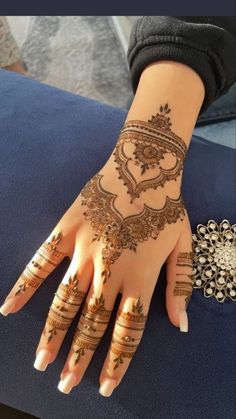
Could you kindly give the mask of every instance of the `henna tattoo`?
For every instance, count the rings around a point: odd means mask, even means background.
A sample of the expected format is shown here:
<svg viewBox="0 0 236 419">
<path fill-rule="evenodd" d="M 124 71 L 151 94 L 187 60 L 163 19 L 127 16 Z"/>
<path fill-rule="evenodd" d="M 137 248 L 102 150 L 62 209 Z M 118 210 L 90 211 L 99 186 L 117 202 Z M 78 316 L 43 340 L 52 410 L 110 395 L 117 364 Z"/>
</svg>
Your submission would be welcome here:
<svg viewBox="0 0 236 419">
<path fill-rule="evenodd" d="M 99 298 L 95 297 L 95 301 L 92 305 L 85 302 L 82 313 L 81 318 L 76 330 L 73 340 L 74 362 L 74 366 L 78 363 L 81 357 L 85 355 L 85 350 L 87 349 L 94 352 L 96 349 L 104 333 L 109 322 L 110 317 L 112 311 L 105 308 L 105 300 L 102 293 Z"/>
<path fill-rule="evenodd" d="M 61 242 L 62 238 L 62 233 L 61 231 L 57 234 L 53 235 L 49 242 L 45 241 L 37 251 L 35 255 L 30 262 L 26 266 L 19 279 L 23 281 L 19 286 L 15 294 L 15 296 L 26 291 L 28 287 L 38 288 L 42 284 L 46 278 L 48 274 L 50 274 L 53 268 L 51 267 L 56 267 L 64 258 L 67 255 L 63 252 L 57 250 L 57 244 Z M 40 271 L 42 275 L 47 275 L 43 277 L 38 275 L 32 271 L 31 266 L 36 269 Z M 44 268 L 49 265 L 48 270 Z"/>
<path fill-rule="evenodd" d="M 185 300 L 186 306 L 186 310 L 193 291 L 193 283 L 188 282 L 184 281 L 177 281 L 175 282 L 174 295 L 177 296 L 186 296 Z"/>
<path fill-rule="evenodd" d="M 180 273 L 175 274 L 178 276 L 187 276 L 189 279 L 193 280 L 193 275 L 192 274 Z"/>
<path fill-rule="evenodd" d="M 44 242 L 42 246 L 38 249 L 37 253 L 38 253 L 39 257 L 36 262 L 40 264 L 40 262 L 45 261 L 54 267 L 57 267 L 58 265 L 63 259 L 66 255 L 66 253 L 59 251 L 58 251 L 56 246 L 61 242 L 62 238 L 62 232 L 60 231 L 57 235 L 53 235 L 53 236 L 49 242 Z"/>
<path fill-rule="evenodd" d="M 184 259 L 184 260 L 188 260 L 192 261 L 193 259 L 193 252 L 179 252 L 178 254 L 177 261 L 179 261 L 180 259 L 180 261 Z"/>
<path fill-rule="evenodd" d="M 81 191 L 82 199 L 81 205 L 86 205 L 87 209 L 83 214 L 88 221 L 89 219 L 95 232 L 93 240 L 102 240 L 105 246 L 102 250 L 102 259 L 104 267 L 102 274 L 104 285 L 111 274 L 110 269 L 110 265 L 114 263 L 122 253 L 123 249 L 129 249 L 136 252 L 137 246 L 139 242 L 147 241 L 149 237 L 157 239 L 160 231 L 164 229 L 165 225 L 175 223 L 178 219 L 183 220 L 185 213 L 185 208 L 181 196 L 176 199 L 166 198 L 166 202 L 163 208 L 159 209 L 153 209 L 144 203 L 144 208 L 140 214 L 128 216 L 124 218 L 121 213 L 117 210 L 114 204 L 117 195 L 109 192 L 104 189 L 101 184 L 102 175 L 98 173 L 89 181 Z"/>
<path fill-rule="evenodd" d="M 184 203 L 180 194 L 176 200 L 167 196 L 164 206 L 160 209 L 154 209 L 145 204 L 141 213 L 124 217 L 116 208 L 114 204 L 117 195 L 106 191 L 101 184 L 102 175 L 98 173 L 85 185 L 81 192 L 82 200 L 80 205 L 86 205 L 87 210 L 83 212 L 85 219 L 90 221 L 95 233 L 92 240 L 103 241 L 106 247 L 102 249 L 102 260 L 104 268 L 102 274 L 104 285 L 111 274 L 110 267 L 119 257 L 124 249 L 129 249 L 136 252 L 138 243 L 147 241 L 149 237 L 156 239 L 167 223 L 171 224 L 184 219 L 185 211 Z M 170 130 L 171 123 L 166 115 L 170 112 L 169 106 L 160 107 L 160 112 L 149 121 L 128 121 L 123 128 L 115 152 L 115 161 L 119 163 L 117 169 L 124 181 L 129 177 L 128 189 L 132 196 L 132 200 L 149 187 L 155 188 L 163 184 L 168 180 L 177 178 L 182 170 L 187 147 L 183 140 Z M 127 163 L 131 158 L 126 158 L 123 147 L 127 141 L 135 144 L 134 156 L 136 164 L 141 164 L 142 175 L 150 169 L 158 166 L 158 176 L 137 184 L 128 168 Z M 166 169 L 160 166 L 160 161 L 165 158 L 165 154 L 171 154 L 175 160 L 173 167 Z"/>
<path fill-rule="evenodd" d="M 175 282 L 174 295 L 179 296 L 186 296 L 185 300 L 186 306 L 186 310 L 189 303 L 191 295 L 192 295 L 194 282 L 192 273 L 190 274 L 185 272 L 181 272 L 176 274 L 176 276 L 185 276 L 190 279 L 191 282 L 181 281 L 177 281 Z M 192 270 L 193 252 L 179 252 L 177 258 L 177 262 L 176 266 L 182 267 L 186 267 L 191 268 L 191 272 Z"/>
<path fill-rule="evenodd" d="M 21 275 L 22 284 L 19 285 L 18 289 L 15 294 L 16 295 L 17 295 L 26 291 L 27 288 L 30 287 L 37 288 L 44 280 L 44 278 L 42 278 L 33 273 L 29 268 L 29 266 L 27 265 L 24 271 Z"/>
<path fill-rule="evenodd" d="M 168 104 L 160 107 L 160 111 L 147 122 L 138 120 L 131 120 L 124 124 L 114 150 L 115 161 L 118 165 L 117 169 L 119 173 L 119 179 L 122 179 L 128 190 L 127 193 L 131 194 L 131 204 L 134 199 L 139 197 L 141 192 L 147 190 L 148 188 L 157 189 L 157 187 L 163 187 L 166 181 L 177 179 L 183 169 L 183 163 L 187 151 L 187 147 L 183 140 L 173 132 L 170 127 L 171 125 L 170 118 L 166 116 L 170 111 Z M 134 175 L 128 166 L 131 161 L 141 168 L 141 176 L 150 170 L 153 176 L 139 182 Z M 174 162 L 171 163 L 169 168 L 162 167 L 161 162 L 168 154 L 172 156 L 172 162 L 174 156 Z M 133 157 L 127 157 L 124 146 L 128 143 L 134 145 Z"/>
<path fill-rule="evenodd" d="M 78 272 L 74 275 L 69 277 L 68 283 L 62 283 L 59 287 L 57 293 L 56 292 L 46 320 L 46 324 L 44 329 L 43 334 L 46 335 L 46 326 L 52 326 L 48 331 L 47 342 L 48 343 L 52 340 L 53 336 L 56 336 L 58 330 L 65 331 L 68 329 L 73 319 L 80 307 L 84 299 L 86 292 L 80 291 L 79 287 Z M 65 317 L 64 313 L 68 314 Z"/>
<path fill-rule="evenodd" d="M 118 368 L 124 361 L 123 358 L 132 358 L 134 355 L 140 342 L 141 337 L 137 338 L 131 335 L 122 336 L 115 331 L 115 328 L 114 331 L 111 346 L 111 351 L 116 355 L 118 355 L 114 359 L 114 370 Z M 116 326 L 122 327 L 127 330 L 128 329 L 143 332 L 147 318 L 147 315 L 144 315 L 143 310 L 143 306 L 140 301 L 140 297 L 132 304 L 132 312 L 125 312 L 120 309 L 118 311 L 116 322 Z M 134 344 L 135 341 L 138 341 L 138 343 Z M 118 336 L 118 339 L 115 337 Z"/>
<path fill-rule="evenodd" d="M 178 253 L 177 262 L 177 266 L 185 267 L 189 267 L 192 268 L 193 262 L 193 252 L 180 252 Z"/>
<path fill-rule="evenodd" d="M 137 340 L 139 341 L 139 339 L 136 339 L 129 335 L 123 336 L 119 335 L 116 331 L 114 331 L 114 335 L 118 336 L 120 339 L 126 342 L 133 342 Z"/>
</svg>

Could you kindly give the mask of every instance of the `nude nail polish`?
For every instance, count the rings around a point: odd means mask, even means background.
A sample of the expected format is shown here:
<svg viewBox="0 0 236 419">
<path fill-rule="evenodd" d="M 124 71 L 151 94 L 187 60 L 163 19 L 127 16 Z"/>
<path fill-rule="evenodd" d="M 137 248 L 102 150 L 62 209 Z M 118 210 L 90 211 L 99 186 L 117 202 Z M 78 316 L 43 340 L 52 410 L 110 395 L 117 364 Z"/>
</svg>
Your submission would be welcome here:
<svg viewBox="0 0 236 419">
<path fill-rule="evenodd" d="M 179 323 L 180 331 L 183 332 L 188 332 L 188 318 L 186 310 L 181 310 L 179 314 Z"/>
<path fill-rule="evenodd" d="M 111 379 L 105 379 L 101 385 L 99 391 L 100 394 L 106 397 L 109 397 L 112 393 L 116 386 L 116 381 Z"/>
<path fill-rule="evenodd" d="M 0 313 L 5 316 L 6 316 L 11 313 L 15 306 L 15 302 L 13 298 L 9 298 L 9 299 L 5 301 L 5 302 L 0 308 Z"/>
<path fill-rule="evenodd" d="M 45 371 L 49 363 L 51 357 L 51 353 L 46 349 L 42 349 L 38 354 L 35 361 L 34 365 L 34 369 L 35 368 L 40 371 Z"/>
<path fill-rule="evenodd" d="M 77 380 L 75 373 L 70 372 L 61 380 L 60 381 L 58 385 L 58 390 L 66 394 L 69 394 L 73 387 L 74 387 Z"/>
</svg>

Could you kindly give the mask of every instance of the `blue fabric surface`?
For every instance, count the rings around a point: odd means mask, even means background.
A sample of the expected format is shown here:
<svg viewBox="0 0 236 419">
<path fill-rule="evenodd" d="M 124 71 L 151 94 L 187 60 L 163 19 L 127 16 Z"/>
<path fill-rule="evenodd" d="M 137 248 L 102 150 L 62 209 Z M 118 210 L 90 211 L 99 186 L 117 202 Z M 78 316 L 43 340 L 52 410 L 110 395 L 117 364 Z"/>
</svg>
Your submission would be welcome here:
<svg viewBox="0 0 236 419">
<path fill-rule="evenodd" d="M 197 126 L 208 123 L 230 120 L 233 118 L 236 118 L 236 81 L 227 92 L 227 93 L 222 95 L 217 99 L 213 102 L 211 104 L 198 118 L 196 124 Z"/>
<path fill-rule="evenodd" d="M 229 147 L 236 149 L 236 119 L 231 119 L 233 120 L 218 122 L 213 124 L 209 124 L 202 126 L 198 126 L 194 128 L 193 135 L 202 137 L 206 140 Z"/>
<path fill-rule="evenodd" d="M 209 106 L 209 108 L 198 117 L 195 128 L 193 134 L 204 138 L 210 141 L 233 148 L 236 148 L 236 83 L 234 83 L 227 93 L 220 97 Z"/>
<path fill-rule="evenodd" d="M 53 296 L 70 262 L 65 260 L 41 287 L 21 312 L 6 318 L 0 315 L 0 402 L 32 414 L 43 419 L 209 419 L 235 419 L 236 333 L 236 304 L 232 302 L 219 303 L 212 299 L 204 298 L 202 291 L 194 289 L 188 310 L 189 320 L 189 332 L 185 334 L 169 323 L 165 306 L 165 272 L 163 268 L 154 293 L 143 338 L 126 374 L 118 387 L 110 398 L 104 398 L 98 393 L 100 372 L 109 346 L 115 315 L 121 296 L 118 296 L 111 322 L 79 386 L 68 395 L 64 395 L 57 390 L 60 374 L 68 353 L 79 316 L 75 319 L 56 360 L 45 372 L 38 372 L 33 367 L 35 352 Z M 0 304 L 32 256 L 77 196 L 84 185 L 105 163 L 113 149 L 126 115 L 124 111 L 57 89 L 6 71 L 0 70 L 0 236 L 1 240 L 0 287 Z M 235 171 L 236 151 L 193 136 L 186 161 L 183 182 L 183 194 L 188 211 L 193 231 L 198 223 L 206 223 L 211 217 L 219 223 L 224 217 L 234 224 L 236 220 L 235 178 L 231 175 Z"/>
</svg>

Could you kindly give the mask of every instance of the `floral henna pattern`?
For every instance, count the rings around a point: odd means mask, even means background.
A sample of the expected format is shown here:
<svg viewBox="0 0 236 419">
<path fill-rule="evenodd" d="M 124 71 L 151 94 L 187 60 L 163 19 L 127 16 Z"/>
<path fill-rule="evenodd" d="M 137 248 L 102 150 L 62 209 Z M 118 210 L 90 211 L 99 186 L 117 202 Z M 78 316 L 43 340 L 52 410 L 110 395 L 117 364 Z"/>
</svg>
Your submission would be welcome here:
<svg viewBox="0 0 236 419">
<path fill-rule="evenodd" d="M 45 279 L 58 264 L 66 257 L 65 253 L 58 250 L 57 245 L 61 242 L 62 238 L 62 233 L 61 231 L 57 234 L 53 235 L 49 242 L 45 241 L 42 245 L 37 251 L 35 255 L 26 267 L 22 273 L 20 277 L 22 281 L 17 290 L 15 296 L 26 291 L 28 287 L 38 288 L 42 284 Z M 37 270 L 37 275 L 32 269 L 34 268 Z M 38 276 L 38 270 L 41 273 Z"/>
<path fill-rule="evenodd" d="M 118 368 L 124 361 L 123 357 L 124 358 L 131 358 L 133 357 L 140 342 L 141 337 L 139 338 L 132 336 L 132 331 L 137 332 L 143 332 L 147 318 L 147 315 L 144 315 L 143 310 L 143 305 L 141 305 L 140 297 L 133 303 L 131 312 L 125 312 L 119 309 L 116 321 L 116 325 L 122 328 L 129 329 L 131 334 L 123 336 L 117 333 L 115 329 L 114 330 L 111 347 L 111 351 L 117 356 L 114 359 L 114 370 Z"/>
<path fill-rule="evenodd" d="M 105 308 L 105 300 L 102 293 L 99 298 L 95 297 L 95 302 L 92 304 L 85 303 L 81 316 L 81 319 L 76 329 L 73 341 L 74 359 L 74 366 L 78 363 L 81 357 L 85 355 L 85 350 L 95 351 L 104 333 L 109 322 L 110 317 L 112 311 Z"/>
<path fill-rule="evenodd" d="M 153 209 L 145 204 L 141 213 L 137 215 L 132 215 L 124 218 L 120 212 L 115 208 L 114 203 L 117 195 L 104 190 L 101 184 L 102 175 L 98 173 L 85 185 L 81 192 L 82 200 L 81 204 L 86 205 L 87 210 L 83 213 L 86 219 L 90 221 L 95 233 L 93 240 L 102 240 L 105 246 L 102 250 L 102 257 L 104 269 L 102 273 L 104 285 L 111 274 L 110 269 L 110 265 L 116 261 L 124 249 L 129 249 L 136 252 L 138 243 L 147 241 L 149 237 L 157 240 L 160 231 L 164 229 L 166 224 L 176 223 L 178 219 L 183 220 L 185 215 L 185 208 L 181 196 L 177 199 L 166 198 L 166 202 L 163 208 L 159 209 Z"/>
<path fill-rule="evenodd" d="M 75 275 L 69 277 L 68 283 L 62 283 L 59 287 L 57 293 L 56 293 L 49 311 L 44 330 L 43 334 L 46 335 L 47 334 L 47 344 L 51 341 L 53 337 L 57 335 L 57 330 L 64 331 L 68 329 L 74 317 L 78 311 L 84 299 L 86 292 L 80 291 L 79 288 L 79 284 L 78 273 L 75 273 Z M 47 332 L 46 327 L 47 325 L 51 327 Z"/>
<path fill-rule="evenodd" d="M 177 281 L 175 282 L 174 295 L 178 296 L 182 296 L 184 295 L 186 296 L 185 300 L 186 306 L 186 310 L 189 303 L 193 290 L 194 282 L 193 278 L 193 274 L 191 274 L 183 272 L 184 273 L 177 273 L 177 276 L 184 276 L 190 279 L 190 281 Z M 179 252 L 178 254 L 177 261 L 177 265 L 175 266 L 191 268 L 191 273 L 192 271 L 193 255 L 193 252 Z"/>
<path fill-rule="evenodd" d="M 119 173 L 119 178 L 123 180 L 128 189 L 127 193 L 131 194 L 131 204 L 134 199 L 139 197 L 141 192 L 147 190 L 148 188 L 157 189 L 157 187 L 163 187 L 166 181 L 177 179 L 183 169 L 183 164 L 187 151 L 187 147 L 183 140 L 170 129 L 171 124 L 170 119 L 167 115 L 170 111 L 168 104 L 160 107 L 160 112 L 147 122 L 138 120 L 131 120 L 124 124 L 122 129 L 114 151 L 115 161 L 118 165 L 117 169 Z M 138 182 L 129 167 L 129 162 L 132 162 L 141 168 L 141 176 L 151 170 L 152 177 Z M 168 168 L 162 167 L 161 162 L 167 155 L 171 155 L 174 160 Z M 125 150 L 125 146 L 128 142 L 134 145 L 133 157 L 127 157 Z"/>
</svg>

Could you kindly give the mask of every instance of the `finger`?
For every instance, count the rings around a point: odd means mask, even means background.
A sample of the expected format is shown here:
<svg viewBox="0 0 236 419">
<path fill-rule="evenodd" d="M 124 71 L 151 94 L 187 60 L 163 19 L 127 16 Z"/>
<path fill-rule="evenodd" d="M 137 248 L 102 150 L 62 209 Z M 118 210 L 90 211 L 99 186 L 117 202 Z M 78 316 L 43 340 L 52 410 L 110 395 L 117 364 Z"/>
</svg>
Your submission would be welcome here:
<svg viewBox="0 0 236 419">
<path fill-rule="evenodd" d="M 119 281 L 111 276 L 104 286 L 103 282 L 102 269 L 96 267 L 95 270 L 93 283 L 92 283 L 85 302 L 80 319 L 77 326 L 70 351 L 61 375 L 61 379 L 57 388 L 62 392 L 68 394 L 74 386 L 79 384 L 92 358 L 94 353 L 102 338 L 108 325 L 112 311 L 119 289 Z"/>
<path fill-rule="evenodd" d="M 57 229 L 53 231 L 46 241 L 40 246 L 30 261 L 26 266 L 24 270 L 6 298 L 4 303 L 0 309 L 1 314 L 6 315 L 19 311 L 33 295 L 38 287 L 42 284 L 49 275 L 61 262 L 67 255 L 65 252 L 65 240 L 63 236 L 62 231 L 57 228 Z"/>
<path fill-rule="evenodd" d="M 149 299 L 138 296 L 129 297 L 127 294 L 122 297 L 119 307 L 113 332 L 111 344 L 100 375 L 100 387 L 99 391 L 102 396 L 110 396 L 113 391 L 119 384 L 125 374 L 134 355 L 140 343 L 146 323 L 149 304 L 151 303 Z"/>
<path fill-rule="evenodd" d="M 183 230 L 177 243 L 173 251 L 167 259 L 167 276 L 166 303 L 168 316 L 172 324 L 180 328 L 180 331 L 184 332 L 188 332 L 188 323 L 187 308 L 193 289 L 193 260 L 192 235 L 188 217 L 185 218 Z"/>
<path fill-rule="evenodd" d="M 48 364 L 53 362 L 55 359 L 61 346 L 66 334 L 84 299 L 89 288 L 93 274 L 93 262 L 90 260 L 84 260 L 81 249 L 77 245 L 71 263 L 63 279 L 56 292 L 49 310 L 45 325 L 36 351 L 36 360 L 34 365 L 37 370 L 45 370 Z"/>
</svg>

